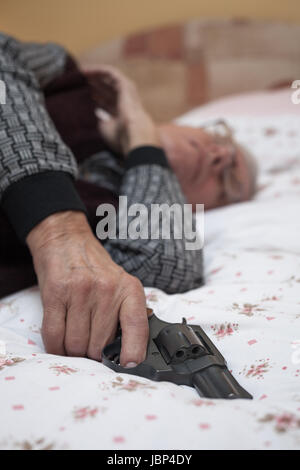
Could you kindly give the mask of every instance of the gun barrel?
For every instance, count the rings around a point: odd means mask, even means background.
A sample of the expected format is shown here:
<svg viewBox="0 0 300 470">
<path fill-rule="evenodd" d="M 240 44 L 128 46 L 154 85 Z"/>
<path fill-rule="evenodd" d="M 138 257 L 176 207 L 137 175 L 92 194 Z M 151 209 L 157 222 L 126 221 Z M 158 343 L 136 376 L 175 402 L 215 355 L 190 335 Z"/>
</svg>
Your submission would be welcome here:
<svg viewBox="0 0 300 470">
<path fill-rule="evenodd" d="M 200 396 L 210 398 L 218 398 L 231 399 L 246 398 L 251 399 L 252 397 L 247 391 L 243 389 L 226 368 L 215 365 L 213 365 L 195 373 L 192 378 L 192 383 Z"/>
</svg>

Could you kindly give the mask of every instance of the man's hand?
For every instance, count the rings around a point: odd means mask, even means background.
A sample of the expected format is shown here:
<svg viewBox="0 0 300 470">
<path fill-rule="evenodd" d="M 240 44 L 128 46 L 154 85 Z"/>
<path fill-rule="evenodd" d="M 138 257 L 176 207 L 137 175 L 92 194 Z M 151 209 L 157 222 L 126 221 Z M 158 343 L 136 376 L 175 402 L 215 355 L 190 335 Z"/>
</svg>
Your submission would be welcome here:
<svg viewBox="0 0 300 470">
<path fill-rule="evenodd" d="M 144 291 L 139 280 L 125 272 L 121 267 L 114 263 L 107 252 L 93 234 L 83 213 L 69 211 L 55 214 L 47 218 L 35 227 L 28 235 L 27 242 L 31 252 L 40 287 L 44 311 L 42 335 L 47 352 L 60 355 L 85 356 L 100 361 L 102 349 L 113 340 L 119 320 L 122 328 L 122 347 L 120 363 L 125 366 L 131 367 L 145 359 L 148 336 L 148 324 Z"/>
<path fill-rule="evenodd" d="M 111 148 L 122 153 L 126 156 L 132 149 L 144 145 L 160 146 L 158 133 L 157 129 L 152 119 L 143 106 L 136 87 L 134 83 L 117 69 L 111 66 L 100 65 L 84 70 L 93 91 L 93 95 L 97 105 L 103 109 L 98 110 L 97 115 L 99 118 L 99 130 Z M 114 95 L 115 97 L 115 105 L 106 107 L 106 103 L 112 103 Z M 106 89 L 106 102 L 103 101 L 103 89 Z M 110 89 L 110 99 L 108 99 L 109 94 Z"/>
</svg>

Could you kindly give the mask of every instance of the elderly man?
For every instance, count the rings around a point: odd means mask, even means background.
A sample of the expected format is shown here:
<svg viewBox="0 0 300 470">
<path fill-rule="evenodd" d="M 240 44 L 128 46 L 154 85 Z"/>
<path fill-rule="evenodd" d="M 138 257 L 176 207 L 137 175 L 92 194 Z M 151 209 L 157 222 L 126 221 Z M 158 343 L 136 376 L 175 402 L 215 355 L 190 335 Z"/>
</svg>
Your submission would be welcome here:
<svg viewBox="0 0 300 470">
<path fill-rule="evenodd" d="M 163 204 L 205 203 L 208 208 L 249 198 L 253 190 L 253 179 L 245 153 L 232 140 L 219 141 L 217 136 L 204 131 L 166 125 L 158 128 L 143 107 L 133 84 L 117 71 L 107 67 L 81 72 L 71 57 L 59 46 L 22 43 L 5 35 L 0 35 L 0 78 L 6 85 L 6 104 L 0 106 L 0 160 L 1 230 L 0 253 L 1 259 L 0 296 L 34 284 L 36 276 L 40 288 L 44 311 L 42 333 L 46 349 L 49 353 L 84 356 L 100 361 L 102 348 L 113 339 L 119 321 L 123 332 L 121 363 L 130 368 L 145 358 L 148 326 L 143 285 L 158 287 L 169 293 L 175 293 L 198 287 L 203 283 L 201 250 L 187 251 L 183 240 L 135 240 L 125 239 L 108 240 L 103 244 L 95 237 L 96 209 L 100 203 L 110 202 L 117 207 L 119 194 L 127 196 L 128 203 Z M 95 107 L 107 108 L 111 117 L 97 120 Z"/>
</svg>

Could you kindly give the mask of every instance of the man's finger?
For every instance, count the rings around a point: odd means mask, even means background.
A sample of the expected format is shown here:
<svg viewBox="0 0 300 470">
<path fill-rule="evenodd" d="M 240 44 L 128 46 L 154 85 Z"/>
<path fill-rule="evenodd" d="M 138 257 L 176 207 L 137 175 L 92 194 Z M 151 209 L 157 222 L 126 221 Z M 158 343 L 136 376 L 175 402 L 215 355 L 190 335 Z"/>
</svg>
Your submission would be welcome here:
<svg viewBox="0 0 300 470">
<path fill-rule="evenodd" d="M 102 136 L 110 147 L 118 151 L 118 123 L 116 119 L 112 118 L 110 114 L 103 110 L 98 109 L 96 115 L 99 119 L 98 124 L 98 128 Z"/>
<path fill-rule="evenodd" d="M 112 311 L 110 303 L 105 306 L 103 302 L 102 305 L 97 307 L 97 309 L 92 315 L 90 335 L 89 343 L 87 353 L 88 357 L 95 360 L 100 361 L 103 348 L 112 341 L 115 336 L 116 331 L 117 327 L 117 312 Z"/>
<path fill-rule="evenodd" d="M 45 348 L 47 353 L 58 355 L 65 355 L 64 343 L 65 329 L 66 308 L 63 303 L 57 303 L 53 304 L 44 305 L 44 313 L 42 327 L 42 335 Z"/>
<path fill-rule="evenodd" d="M 133 367 L 141 362 L 145 360 L 149 333 L 149 328 L 146 309 L 145 300 L 142 293 L 139 295 L 130 295 L 122 302 L 120 313 L 120 321 L 122 332 L 122 344 L 120 362 L 121 365 L 127 367 Z"/>
<path fill-rule="evenodd" d="M 101 108 L 97 108 L 95 111 L 95 115 L 96 115 L 98 119 L 102 120 L 103 122 L 105 121 L 109 121 L 113 118 L 112 117 L 106 110 Z"/>
<path fill-rule="evenodd" d="M 75 356 L 82 357 L 86 356 L 89 341 L 90 329 L 90 310 L 86 298 L 74 295 L 71 305 L 68 308 L 66 322 L 66 329 L 64 343 L 65 349 L 68 356 Z"/>
</svg>

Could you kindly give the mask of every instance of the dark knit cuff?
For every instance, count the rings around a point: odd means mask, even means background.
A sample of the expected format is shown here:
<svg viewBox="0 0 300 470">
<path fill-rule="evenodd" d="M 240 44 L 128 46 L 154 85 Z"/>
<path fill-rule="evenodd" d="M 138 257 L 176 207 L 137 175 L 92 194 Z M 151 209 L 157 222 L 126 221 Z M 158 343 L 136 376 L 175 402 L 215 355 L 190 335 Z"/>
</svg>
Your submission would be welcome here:
<svg viewBox="0 0 300 470">
<path fill-rule="evenodd" d="M 26 177 L 13 184 L 5 191 L 2 201 L 2 206 L 20 240 L 24 243 L 29 232 L 40 222 L 49 216 L 57 212 L 70 210 L 86 212 L 85 206 L 78 195 L 74 186 L 72 177 L 68 173 L 57 171 L 48 171 Z"/>
<path fill-rule="evenodd" d="M 137 147 L 130 151 L 125 161 L 125 167 L 127 170 L 135 166 L 151 164 L 159 165 L 163 167 L 169 168 L 168 160 L 163 149 L 159 147 L 149 146 L 141 146 Z"/>
</svg>

